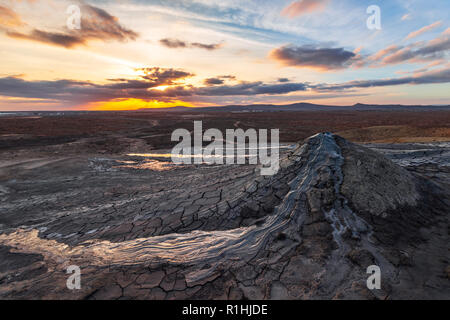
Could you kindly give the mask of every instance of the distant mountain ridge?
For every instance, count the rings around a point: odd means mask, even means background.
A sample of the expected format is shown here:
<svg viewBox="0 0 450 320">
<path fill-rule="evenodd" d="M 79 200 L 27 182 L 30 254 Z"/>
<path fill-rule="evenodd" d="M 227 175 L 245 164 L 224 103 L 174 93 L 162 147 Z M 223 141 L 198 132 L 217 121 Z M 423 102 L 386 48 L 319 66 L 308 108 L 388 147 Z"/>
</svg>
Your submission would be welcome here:
<svg viewBox="0 0 450 320">
<path fill-rule="evenodd" d="M 147 109 L 140 109 L 137 111 L 160 112 L 260 112 L 299 111 L 405 111 L 409 110 L 420 111 L 443 110 L 450 110 L 450 105 L 383 105 L 355 103 L 354 105 L 344 106 L 322 105 L 302 102 L 300 103 L 296 103 L 283 105 L 265 104 L 241 105 L 232 105 L 208 107 L 201 107 L 195 108 L 179 106 L 169 108 Z"/>
</svg>

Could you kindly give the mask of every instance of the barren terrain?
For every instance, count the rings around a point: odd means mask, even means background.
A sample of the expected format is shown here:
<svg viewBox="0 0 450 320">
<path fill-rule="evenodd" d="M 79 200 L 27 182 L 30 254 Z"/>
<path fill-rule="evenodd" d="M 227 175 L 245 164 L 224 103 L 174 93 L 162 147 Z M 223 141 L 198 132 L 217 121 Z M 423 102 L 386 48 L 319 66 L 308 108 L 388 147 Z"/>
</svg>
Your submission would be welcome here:
<svg viewBox="0 0 450 320">
<path fill-rule="evenodd" d="M 0 298 L 45 299 L 428 299 L 449 299 L 450 263 L 448 253 L 448 210 L 450 203 L 450 112 L 340 112 L 210 113 L 92 113 L 61 115 L 34 114 L 21 117 L 0 117 Z M 282 147 L 282 169 L 273 177 L 263 178 L 255 165 L 173 165 L 166 158 L 133 156 L 128 154 L 145 153 L 165 154 L 171 150 L 170 133 L 177 128 L 192 129 L 193 120 L 203 120 L 203 128 L 280 128 Z M 382 290 L 369 290 L 366 286 L 366 267 L 374 263 L 382 269 Z M 82 289 L 73 291 L 66 288 L 66 267 L 77 264 L 82 270 Z"/>
</svg>

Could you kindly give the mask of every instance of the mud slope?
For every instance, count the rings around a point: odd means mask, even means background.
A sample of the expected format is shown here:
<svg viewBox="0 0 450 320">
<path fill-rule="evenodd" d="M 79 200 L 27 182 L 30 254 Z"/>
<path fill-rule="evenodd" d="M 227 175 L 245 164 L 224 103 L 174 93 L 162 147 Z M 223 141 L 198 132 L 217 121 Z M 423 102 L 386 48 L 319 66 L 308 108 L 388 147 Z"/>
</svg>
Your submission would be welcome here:
<svg viewBox="0 0 450 320">
<path fill-rule="evenodd" d="M 5 220 L 0 239 L 0 298 L 87 299 L 321 299 L 357 299 L 450 298 L 448 248 L 448 209 L 450 204 L 448 192 L 443 186 L 445 182 L 400 166 L 379 153 L 329 133 L 322 133 L 309 138 L 298 145 L 282 159 L 280 172 L 271 177 L 261 177 L 257 169 L 242 173 L 233 172 L 236 168 L 224 167 L 214 175 L 234 173 L 234 178 L 211 182 L 206 191 L 185 190 L 174 196 L 156 196 L 157 192 L 114 203 L 112 207 L 84 205 L 78 214 L 66 213 L 45 221 L 46 210 L 42 209 L 39 217 L 26 222 L 15 219 Z M 82 268 L 82 289 L 75 291 L 67 290 L 65 269 L 71 264 Z M 369 290 L 366 286 L 368 265 L 379 265 L 382 275 L 381 290 Z M 10 205 L 10 216 L 22 214 Z M 166 175 L 177 175 L 175 170 Z"/>
</svg>

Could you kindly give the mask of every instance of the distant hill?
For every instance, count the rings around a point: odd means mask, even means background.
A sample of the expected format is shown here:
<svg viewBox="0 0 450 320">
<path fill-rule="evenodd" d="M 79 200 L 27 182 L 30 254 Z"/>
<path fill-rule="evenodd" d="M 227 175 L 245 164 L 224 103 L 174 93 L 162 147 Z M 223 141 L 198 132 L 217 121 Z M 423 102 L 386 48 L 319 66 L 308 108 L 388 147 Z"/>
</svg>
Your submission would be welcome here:
<svg viewBox="0 0 450 320">
<path fill-rule="evenodd" d="M 264 104 L 242 105 L 232 105 L 208 107 L 203 107 L 193 108 L 180 106 L 168 108 L 148 109 L 140 109 L 137 111 L 156 112 L 239 112 L 260 112 L 301 111 L 404 111 L 408 110 L 419 111 L 444 110 L 450 110 L 450 105 L 438 106 L 434 105 L 374 105 L 357 103 L 349 106 L 341 106 L 323 105 L 301 102 L 303 103 L 298 103 L 282 105 Z"/>
</svg>

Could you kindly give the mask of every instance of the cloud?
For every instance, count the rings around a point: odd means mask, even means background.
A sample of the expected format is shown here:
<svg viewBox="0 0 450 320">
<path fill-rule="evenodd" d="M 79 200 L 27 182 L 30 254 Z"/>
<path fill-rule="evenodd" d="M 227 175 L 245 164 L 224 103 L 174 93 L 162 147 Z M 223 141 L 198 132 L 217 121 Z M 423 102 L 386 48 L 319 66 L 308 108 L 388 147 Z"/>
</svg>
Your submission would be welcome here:
<svg viewBox="0 0 450 320">
<path fill-rule="evenodd" d="M 85 4 L 82 8 L 81 28 L 80 32 L 83 38 L 87 39 L 114 40 L 123 41 L 130 40 L 134 40 L 138 37 L 137 33 L 122 26 L 119 22 L 118 18 L 109 14 L 108 12 L 100 8 Z"/>
<path fill-rule="evenodd" d="M 307 14 L 316 11 L 324 10 L 326 1 L 324 0 L 299 0 L 301 1 L 297 1 L 293 2 L 282 10 L 281 14 L 290 18 L 294 18 L 304 14 Z"/>
<path fill-rule="evenodd" d="M 235 97 L 254 97 L 259 100 L 263 97 L 284 95 L 287 99 L 296 92 L 335 93 L 354 91 L 358 89 L 402 85 L 418 85 L 423 84 L 450 83 L 450 66 L 436 70 L 416 73 L 410 76 L 395 78 L 351 81 L 342 83 L 332 84 L 321 83 L 315 84 L 304 82 L 287 82 L 265 83 L 261 81 L 249 82 L 241 82 L 233 85 L 221 84 L 198 87 L 191 85 L 183 85 L 182 80 L 193 75 L 182 70 L 160 68 L 156 67 L 139 69 L 143 73 L 139 79 L 111 79 L 105 84 L 98 84 L 87 81 L 62 80 L 44 81 L 30 81 L 17 77 L 12 76 L 0 78 L 0 96 L 31 99 L 38 99 L 52 101 L 68 107 L 103 101 L 112 101 L 118 99 L 134 99 L 168 101 L 179 99 L 186 101 L 195 101 L 220 97 L 226 97 L 231 100 Z M 168 85 L 168 89 L 162 90 L 155 88 L 162 85 Z"/>
<path fill-rule="evenodd" d="M 225 80 L 230 80 L 228 81 L 236 80 L 236 77 L 231 75 L 222 75 L 224 76 L 220 76 L 212 78 L 208 78 L 203 81 L 204 84 L 208 86 L 216 85 L 220 85 L 225 83 Z"/>
<path fill-rule="evenodd" d="M 71 30 L 63 32 L 50 32 L 34 28 L 29 33 L 25 33 L 14 31 L 7 31 L 6 35 L 12 38 L 28 40 L 59 46 L 66 48 L 72 48 L 79 45 L 86 45 L 88 41 L 95 40 L 100 40 L 104 41 L 113 40 L 121 41 L 134 40 L 138 37 L 137 33 L 120 25 L 118 18 L 111 15 L 103 9 L 89 5 L 83 3 L 82 8 L 81 29 L 77 30 Z"/>
<path fill-rule="evenodd" d="M 413 76 L 407 77 L 385 79 L 375 80 L 368 80 L 352 81 L 340 84 L 322 85 L 324 84 L 313 86 L 311 87 L 319 91 L 335 91 L 359 88 L 379 87 L 401 85 L 410 84 L 414 85 L 423 84 L 446 83 L 450 82 L 450 68 L 447 67 L 442 69 L 419 73 Z"/>
<path fill-rule="evenodd" d="M 180 85 L 180 81 L 188 77 L 194 76 L 193 74 L 180 70 L 169 68 L 150 67 L 138 69 L 142 74 L 139 79 L 109 79 L 109 83 L 103 84 L 97 84 L 87 81 L 62 80 L 46 81 L 28 81 L 16 76 L 12 76 L 0 78 L 0 95 L 14 97 L 58 100 L 63 103 L 76 104 L 124 98 L 135 98 L 170 97 L 160 90 L 152 89 L 162 85 L 176 86 Z"/>
<path fill-rule="evenodd" d="M 300 46 L 288 45 L 272 50 L 269 54 L 270 58 L 279 62 L 285 66 L 290 66 L 306 68 L 312 68 L 322 70 L 329 70 L 346 68 L 356 61 L 358 57 L 354 52 L 347 51 L 342 48 L 320 48 L 310 45 Z"/>
<path fill-rule="evenodd" d="M 437 38 L 427 41 L 422 41 L 413 43 L 406 46 L 394 45 L 389 46 L 366 58 L 363 62 L 364 65 L 375 67 L 382 67 L 388 65 L 408 62 L 411 63 L 420 63 L 445 59 L 448 55 L 450 48 L 450 28 L 440 34 Z"/>
<path fill-rule="evenodd" d="M 368 58 L 371 60 L 376 61 L 377 61 L 381 59 L 387 55 L 396 52 L 400 49 L 399 46 L 395 45 L 391 45 L 379 51 L 375 54 Z"/>
<path fill-rule="evenodd" d="M 439 60 L 436 60 L 429 63 L 425 66 L 415 70 L 409 71 L 411 70 L 403 71 L 398 71 L 395 73 L 402 74 L 413 74 L 415 75 L 423 73 L 428 71 L 434 67 L 438 66 L 442 66 L 447 64 L 447 61 L 443 59 Z"/>
<path fill-rule="evenodd" d="M 409 13 L 405 14 L 401 17 L 402 22 L 403 21 L 412 19 L 411 18 L 411 14 Z"/>
<path fill-rule="evenodd" d="M 206 44 L 197 42 L 191 43 L 187 42 L 177 39 L 164 38 L 159 41 L 161 45 L 162 45 L 166 47 L 174 49 L 175 48 L 198 48 L 208 50 L 215 50 L 221 48 L 223 44 L 219 43 L 220 44 Z"/>
<path fill-rule="evenodd" d="M 438 21 L 434 23 L 424 27 L 416 31 L 410 33 L 405 39 L 406 40 L 408 40 L 419 36 L 436 28 L 442 25 L 442 21 Z"/>
<path fill-rule="evenodd" d="M 232 80 L 236 80 L 236 76 L 232 75 L 221 75 L 223 76 L 219 76 L 219 78 L 224 79 Z"/>
<path fill-rule="evenodd" d="M 144 74 L 142 78 L 159 85 L 170 85 L 174 83 L 174 80 L 178 80 L 189 77 L 194 76 L 194 74 L 180 70 L 170 68 L 151 67 L 147 68 L 140 68 L 136 71 L 142 71 Z"/>
<path fill-rule="evenodd" d="M 230 96 L 246 96 L 269 95 L 285 94 L 293 92 L 308 90 L 308 85 L 305 83 L 291 83 L 277 84 L 265 83 L 261 81 L 254 82 L 243 82 L 233 85 L 218 85 L 201 87 L 187 86 L 179 86 L 171 87 L 163 91 L 157 90 L 149 90 L 142 96 L 138 96 L 141 98 L 157 97 L 159 98 L 164 97 L 168 98 L 185 97 L 207 97 Z M 134 94 L 138 94 L 138 92 L 134 92 Z"/>
<path fill-rule="evenodd" d="M 64 101 L 73 96 L 73 92 L 70 92 L 69 97 L 64 91 L 69 88 L 85 87 L 86 88 L 92 84 L 89 83 L 70 80 L 37 81 L 29 81 L 16 77 L 11 76 L 9 77 L 0 78 L 0 95 L 4 96 L 41 99 L 52 99 Z"/>
<path fill-rule="evenodd" d="M 269 84 L 261 82 L 244 82 L 234 85 L 223 85 L 200 87 L 189 85 L 183 86 L 179 81 L 193 74 L 179 70 L 158 68 L 142 68 L 143 74 L 140 79 L 111 79 L 105 84 L 97 84 L 86 81 L 63 80 L 45 81 L 29 81 L 16 77 L 8 77 L 0 78 L 0 96 L 54 100 L 69 105 L 76 105 L 93 102 L 132 98 L 137 99 L 173 99 L 177 97 L 193 97 L 208 96 L 212 97 L 223 96 L 244 96 L 267 95 L 283 94 L 298 91 L 307 91 L 307 85 L 303 83 L 297 83 Z M 154 89 L 162 84 L 171 86 L 164 90 Z"/>
<path fill-rule="evenodd" d="M 294 83 L 272 84 L 267 84 L 262 82 L 256 81 L 258 82 L 245 82 L 235 85 L 226 85 L 207 87 L 200 88 L 196 88 L 192 89 L 192 94 L 203 96 L 218 96 L 253 95 L 257 95 L 268 94 L 266 95 L 283 94 L 299 91 L 304 91 L 308 89 L 307 84 L 303 83 Z"/>
<path fill-rule="evenodd" d="M 148 89 L 160 86 L 167 85 L 176 85 L 180 84 L 180 80 L 190 77 L 194 76 L 194 74 L 180 70 L 169 68 L 151 67 L 147 68 L 140 68 L 135 70 L 144 73 L 140 77 L 140 79 L 111 79 L 109 80 L 116 83 L 103 86 L 106 88 L 116 90 L 137 89 Z"/>
<path fill-rule="evenodd" d="M 169 48 L 185 48 L 187 47 L 187 43 L 183 41 L 175 39 L 171 39 L 165 38 L 166 39 L 161 39 L 160 42 L 163 46 L 165 46 Z"/>
<path fill-rule="evenodd" d="M 0 26 L 9 27 L 13 27 L 22 26 L 26 24 L 21 20 L 21 19 L 18 14 L 17 14 L 12 10 L 6 7 L 0 5 Z"/>
<path fill-rule="evenodd" d="M 224 83 L 224 80 L 219 78 L 209 78 L 204 80 L 204 84 L 209 86 L 212 85 L 219 85 Z"/>
<path fill-rule="evenodd" d="M 82 37 L 62 33 L 58 33 L 48 32 L 36 29 L 34 29 L 31 33 L 27 34 L 17 32 L 9 31 L 6 33 L 9 37 L 17 39 L 22 39 L 35 41 L 43 43 L 55 45 L 60 46 L 67 48 L 71 48 L 77 45 L 85 44 L 85 40 Z"/>
<path fill-rule="evenodd" d="M 215 50 L 220 48 L 224 45 L 220 43 L 218 44 L 206 44 L 195 42 L 196 43 L 191 43 L 191 46 L 194 47 L 207 50 Z"/>
</svg>

